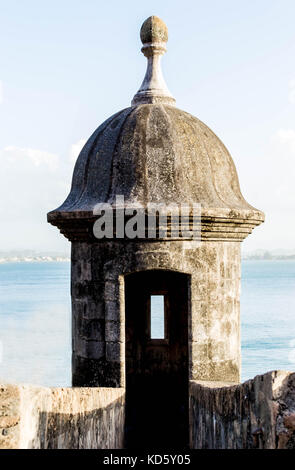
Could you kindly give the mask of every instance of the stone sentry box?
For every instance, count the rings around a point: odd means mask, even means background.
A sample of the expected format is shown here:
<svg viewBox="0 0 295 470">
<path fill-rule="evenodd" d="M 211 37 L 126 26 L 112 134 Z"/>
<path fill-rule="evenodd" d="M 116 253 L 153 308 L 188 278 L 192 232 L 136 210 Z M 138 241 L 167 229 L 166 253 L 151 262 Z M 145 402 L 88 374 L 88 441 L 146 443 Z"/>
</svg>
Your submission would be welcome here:
<svg viewBox="0 0 295 470">
<path fill-rule="evenodd" d="M 236 242 L 202 242 L 199 248 L 186 249 L 184 241 L 149 242 L 131 241 L 127 243 L 123 241 L 105 241 L 96 243 L 72 242 L 72 289 L 73 341 L 73 386 L 84 386 L 120 387 L 125 385 L 125 309 L 124 276 L 130 273 L 152 270 L 176 271 L 190 275 L 189 290 L 188 330 L 189 352 L 189 378 L 193 380 L 208 380 L 234 382 L 240 380 L 240 329 L 239 306 L 240 282 L 240 244 Z"/>
<path fill-rule="evenodd" d="M 125 351 L 125 322 L 126 318 L 125 297 L 125 279 L 129 274 L 149 271 L 174 272 L 187 274 L 187 302 L 185 326 L 187 330 L 187 380 L 237 382 L 240 378 L 240 244 L 247 235 L 265 219 L 263 213 L 248 204 L 242 196 L 234 163 L 228 151 L 215 134 L 201 121 L 178 108 L 164 81 L 159 64 L 160 56 L 165 52 L 168 35 L 166 26 L 158 17 L 149 17 L 141 28 L 142 51 L 148 60 L 146 76 L 130 107 L 112 116 L 95 131 L 83 148 L 76 162 L 70 195 L 61 206 L 48 214 L 48 221 L 57 227 L 72 243 L 71 277 L 73 349 L 72 374 L 74 386 L 125 387 L 126 382 Z M 96 239 L 93 234 L 94 208 L 99 203 L 115 204 L 117 196 L 123 196 L 126 206 L 140 203 L 144 209 L 151 203 L 186 205 L 200 204 L 201 209 L 200 243 L 193 243 L 190 239 L 130 238 Z"/>
</svg>

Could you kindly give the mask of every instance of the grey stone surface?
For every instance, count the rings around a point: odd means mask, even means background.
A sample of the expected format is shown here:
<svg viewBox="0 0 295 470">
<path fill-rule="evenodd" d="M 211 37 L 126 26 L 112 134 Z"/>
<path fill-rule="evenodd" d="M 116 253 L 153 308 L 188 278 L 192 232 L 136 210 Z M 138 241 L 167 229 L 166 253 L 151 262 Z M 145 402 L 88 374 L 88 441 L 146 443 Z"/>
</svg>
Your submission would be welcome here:
<svg viewBox="0 0 295 470">
<path fill-rule="evenodd" d="M 122 448 L 124 440 L 124 423 L 125 393 L 123 388 L 69 388 L 48 388 L 24 385 L 0 385 L 0 449 L 52 448 L 61 449 Z M 215 449 L 295 449 L 295 374 L 282 371 L 273 371 L 241 384 L 220 382 L 190 381 L 190 447 L 198 449 L 204 448 Z"/>
<path fill-rule="evenodd" d="M 197 449 L 251 449 L 255 448 L 264 449 L 295 449 L 295 374 L 282 371 L 274 371 L 256 377 L 242 384 L 234 384 L 218 382 L 191 382 L 190 387 L 190 447 Z"/>
<path fill-rule="evenodd" d="M 19 407 L 20 399 L 20 389 L 11 385 L 0 385 L 0 448 L 10 449 L 17 448 L 20 440 L 20 411 Z"/>
<path fill-rule="evenodd" d="M 145 208 L 150 203 L 201 204 L 202 220 L 201 239 L 241 241 L 258 225 L 265 219 L 263 213 L 249 205 L 241 195 L 238 178 L 233 160 L 225 147 L 215 134 L 203 123 L 191 115 L 174 107 L 162 104 L 143 104 L 123 110 L 100 126 L 82 150 L 75 166 L 71 192 L 63 205 L 48 214 L 48 221 L 61 229 L 62 233 L 71 240 L 91 240 L 94 219 L 92 210 L 96 204 L 106 202 L 114 205 L 116 195 L 124 195 L 126 204 L 141 203 Z M 87 272 L 87 260 L 90 254 L 87 250 L 84 268 Z M 77 264 L 77 275 L 82 267 Z"/>
<path fill-rule="evenodd" d="M 189 347 L 190 379 L 202 380 L 238 381 L 240 377 L 240 306 L 239 302 L 240 288 L 240 244 L 233 242 L 203 242 L 197 247 L 190 247 L 185 241 L 157 242 L 132 241 L 126 242 L 119 240 L 93 244 L 92 252 L 97 254 L 90 263 L 90 270 L 93 274 L 99 264 L 98 257 L 105 262 L 101 266 L 100 281 L 95 273 L 95 281 L 91 281 L 87 270 L 85 280 L 72 278 L 72 302 L 74 319 L 81 315 L 81 305 L 83 301 L 83 316 L 88 319 L 87 306 L 93 313 L 97 302 L 97 311 L 102 322 L 101 312 L 105 312 L 105 329 L 97 331 L 97 339 L 106 343 L 105 354 L 101 356 L 102 361 L 96 366 L 100 368 L 100 373 L 97 377 L 98 382 L 91 380 L 92 386 L 124 386 L 124 377 L 125 351 L 124 346 L 125 328 L 124 277 L 129 273 L 155 269 L 170 270 L 191 275 L 191 303 L 189 317 Z M 73 375 L 74 385 L 89 385 L 89 372 L 87 368 L 87 358 L 83 348 L 74 347 L 73 356 L 85 358 L 84 368 L 79 367 L 79 372 L 73 366 Z M 83 328 L 79 321 L 73 323 L 73 339 L 79 343 L 82 333 L 84 340 L 94 340 L 93 328 Z M 87 250 L 80 242 L 74 242 L 72 248 L 72 264 L 77 259 L 82 259 Z M 122 366 L 116 369 L 111 379 L 109 373 L 109 366 L 116 361 Z M 96 291 L 96 285 L 106 285 L 99 296 Z M 89 352 L 90 363 L 96 358 Z M 88 296 L 88 304 L 85 295 L 86 291 Z M 74 364 L 81 363 L 74 360 Z M 92 313 L 90 318 L 95 318 Z"/>
<path fill-rule="evenodd" d="M 1 385 L 0 390 L 0 449 L 26 449 L 30 448 L 45 449 L 111 449 L 122 448 L 124 437 L 125 393 L 123 389 L 91 388 L 47 388 L 24 385 Z"/>
</svg>

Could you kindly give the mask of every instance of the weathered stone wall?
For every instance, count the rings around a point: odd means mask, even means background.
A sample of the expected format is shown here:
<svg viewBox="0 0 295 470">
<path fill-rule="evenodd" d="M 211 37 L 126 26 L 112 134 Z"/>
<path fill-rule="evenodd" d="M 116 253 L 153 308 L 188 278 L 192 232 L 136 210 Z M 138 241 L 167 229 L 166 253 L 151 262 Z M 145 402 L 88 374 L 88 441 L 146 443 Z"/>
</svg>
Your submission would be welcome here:
<svg viewBox="0 0 295 470">
<path fill-rule="evenodd" d="M 124 440 L 125 394 L 123 389 L 91 388 L 47 388 L 23 385 L 19 386 L 9 385 L 1 385 L 0 390 L 0 448 L 14 448 L 18 449 L 37 448 L 45 449 L 52 448 L 61 449 L 122 448 Z"/>
<path fill-rule="evenodd" d="M 188 274 L 190 278 L 188 335 L 189 339 L 189 364 L 190 378 L 196 380 L 240 381 L 240 242 L 204 241 L 197 247 L 195 242 L 179 241 L 144 241 L 104 240 L 96 243 L 72 242 L 72 301 L 73 323 L 73 386 L 125 387 L 125 327 L 124 276 L 130 273 L 155 269 L 171 270 Z"/>
<path fill-rule="evenodd" d="M 242 384 L 233 384 L 206 382 L 191 382 L 190 387 L 190 447 L 197 449 L 203 448 L 214 449 L 247 449 L 251 448 L 270 449 L 279 449 L 288 448 L 295 449 L 295 374 L 281 371 L 274 371 L 256 377 Z"/>
</svg>

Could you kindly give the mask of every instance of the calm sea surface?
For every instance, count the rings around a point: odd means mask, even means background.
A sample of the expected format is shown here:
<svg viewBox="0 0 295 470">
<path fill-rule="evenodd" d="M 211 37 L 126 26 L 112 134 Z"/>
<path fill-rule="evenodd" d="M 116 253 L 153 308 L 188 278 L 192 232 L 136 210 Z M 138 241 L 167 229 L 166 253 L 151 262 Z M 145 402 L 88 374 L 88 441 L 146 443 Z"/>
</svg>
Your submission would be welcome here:
<svg viewBox="0 0 295 470">
<path fill-rule="evenodd" d="M 13 382 L 32 383 L 49 386 L 70 386 L 71 356 L 70 285 L 70 263 L 9 263 L 0 265 L 0 381 Z M 242 379 L 244 380 L 273 369 L 295 370 L 295 261 L 243 261 L 242 268 L 241 314 L 242 322 Z"/>
</svg>

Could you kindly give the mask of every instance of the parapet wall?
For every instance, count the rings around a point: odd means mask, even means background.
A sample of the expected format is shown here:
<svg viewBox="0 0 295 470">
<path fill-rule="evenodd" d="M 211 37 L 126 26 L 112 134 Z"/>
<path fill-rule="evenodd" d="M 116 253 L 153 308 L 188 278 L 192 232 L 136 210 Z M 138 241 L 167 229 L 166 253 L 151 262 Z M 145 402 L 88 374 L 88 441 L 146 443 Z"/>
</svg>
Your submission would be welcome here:
<svg viewBox="0 0 295 470">
<path fill-rule="evenodd" d="M 124 437 L 125 393 L 123 388 L 48 388 L 25 385 L 20 386 L 8 385 L 0 385 L 0 448 L 20 449 L 37 448 L 41 449 L 56 448 L 61 449 L 122 448 Z"/>
<path fill-rule="evenodd" d="M 10 449 L 47 448 L 66 449 L 94 449 L 124 448 L 125 391 L 123 388 L 48 388 L 25 385 L 0 385 L 0 448 Z M 233 384 L 217 382 L 190 382 L 190 447 L 194 449 L 249 449 L 253 448 L 268 449 L 295 449 L 295 373 L 275 371 L 257 377 L 242 384 Z"/>
<path fill-rule="evenodd" d="M 252 448 L 269 449 L 295 449 L 295 374 L 281 371 L 275 371 L 258 376 L 242 384 L 229 384 L 217 382 L 201 382 L 191 381 L 190 386 L 190 447 L 196 449 L 206 448 L 211 449 L 248 449 Z"/>
</svg>

